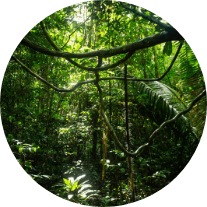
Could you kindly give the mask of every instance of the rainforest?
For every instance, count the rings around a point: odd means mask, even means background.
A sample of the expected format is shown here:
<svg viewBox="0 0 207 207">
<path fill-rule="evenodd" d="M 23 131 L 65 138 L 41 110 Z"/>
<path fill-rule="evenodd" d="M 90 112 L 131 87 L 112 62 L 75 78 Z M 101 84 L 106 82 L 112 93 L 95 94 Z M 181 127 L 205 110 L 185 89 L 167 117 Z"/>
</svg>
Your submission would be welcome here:
<svg viewBox="0 0 207 207">
<path fill-rule="evenodd" d="M 48 16 L 31 29 L 21 41 L 11 57 L 4 75 L 1 92 L 1 116 L 4 132 L 9 145 L 18 162 L 34 181 L 51 193 L 62 198 L 79 204 L 91 206 L 117 206 L 136 202 L 149 197 L 163 188 L 176 178 L 189 162 L 199 143 L 203 132 L 206 115 L 206 91 L 204 79 L 201 69 L 194 53 L 189 45 L 181 34 L 165 20 L 153 13 L 141 7 L 117 1 L 107 1 L 87 1 L 64 8 Z"/>
</svg>

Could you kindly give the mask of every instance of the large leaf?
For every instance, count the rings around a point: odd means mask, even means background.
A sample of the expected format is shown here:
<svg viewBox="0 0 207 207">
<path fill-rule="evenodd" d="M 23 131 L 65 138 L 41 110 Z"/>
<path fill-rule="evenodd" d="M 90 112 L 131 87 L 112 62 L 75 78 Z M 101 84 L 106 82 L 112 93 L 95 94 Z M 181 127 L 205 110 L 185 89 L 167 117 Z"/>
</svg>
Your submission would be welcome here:
<svg viewBox="0 0 207 207">
<path fill-rule="evenodd" d="M 152 81 L 154 82 L 138 82 L 137 85 L 137 89 L 139 90 L 140 94 L 144 94 L 147 95 L 146 102 L 148 101 L 151 106 L 151 110 L 156 112 L 154 113 L 159 113 L 160 119 L 161 117 L 161 122 L 165 121 L 172 118 L 178 114 L 180 112 L 186 109 L 186 107 L 184 103 L 179 99 L 179 93 L 173 89 L 166 85 L 162 83 L 157 81 Z M 195 130 L 191 127 L 190 122 L 185 116 L 181 116 L 175 124 L 176 124 L 176 126 L 182 134 L 185 134 L 187 130 L 190 133 L 195 135 Z"/>
<path fill-rule="evenodd" d="M 185 95 L 189 95 L 188 96 L 189 103 L 205 89 L 205 85 L 203 75 L 198 62 L 195 55 L 187 43 L 185 43 L 185 47 L 182 49 L 180 55 L 179 53 L 180 63 L 181 61 L 180 68 L 181 79 L 183 87 L 183 88 Z M 206 100 L 204 97 L 193 109 L 190 113 L 189 115 L 191 122 L 192 126 L 196 127 L 199 137 L 201 137 L 203 130 L 205 122 L 206 114 Z"/>
</svg>

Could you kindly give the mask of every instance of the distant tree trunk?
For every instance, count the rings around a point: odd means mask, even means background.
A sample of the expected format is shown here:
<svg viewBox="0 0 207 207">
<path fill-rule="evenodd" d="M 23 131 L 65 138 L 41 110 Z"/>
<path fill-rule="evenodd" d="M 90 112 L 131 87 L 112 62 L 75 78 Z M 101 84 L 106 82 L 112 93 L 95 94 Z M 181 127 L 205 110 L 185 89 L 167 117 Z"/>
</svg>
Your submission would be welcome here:
<svg viewBox="0 0 207 207">
<path fill-rule="evenodd" d="M 97 124 L 99 116 L 99 114 L 97 110 L 95 110 L 92 115 L 93 129 L 94 129 L 92 134 L 93 136 L 93 140 L 92 155 L 94 161 L 95 161 L 97 157 L 97 144 L 98 136 L 98 132 L 96 128 L 98 127 Z"/>
<path fill-rule="evenodd" d="M 93 31 L 92 33 L 93 29 L 93 15 L 92 16 L 91 14 L 91 19 L 89 29 L 88 43 L 88 47 L 91 48 L 92 44 L 91 45 L 92 41 L 92 35 Z M 92 8 L 92 14 L 93 14 L 93 6 Z"/>
<path fill-rule="evenodd" d="M 142 61 L 141 65 L 142 63 L 142 68 L 140 69 L 143 69 L 144 74 L 144 78 L 148 78 L 146 71 L 146 68 L 145 63 L 146 65 L 145 61 L 144 51 L 145 50 L 141 51 Z"/>
<path fill-rule="evenodd" d="M 156 46 L 153 46 L 154 57 L 155 65 L 155 77 L 158 78 L 159 76 L 159 67 L 157 55 Z"/>
</svg>

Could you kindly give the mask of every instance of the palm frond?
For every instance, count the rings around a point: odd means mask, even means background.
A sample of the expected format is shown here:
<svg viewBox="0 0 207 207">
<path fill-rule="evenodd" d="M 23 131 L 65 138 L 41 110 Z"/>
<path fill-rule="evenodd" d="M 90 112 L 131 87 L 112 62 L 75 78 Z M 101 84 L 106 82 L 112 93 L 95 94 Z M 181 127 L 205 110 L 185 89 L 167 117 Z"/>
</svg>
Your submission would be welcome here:
<svg viewBox="0 0 207 207">
<path fill-rule="evenodd" d="M 186 42 L 185 45 L 181 51 L 180 55 L 179 53 L 180 63 L 181 63 L 179 68 L 181 76 L 182 83 L 184 90 L 185 95 L 189 101 L 190 102 L 199 94 L 205 89 L 205 84 L 202 72 L 198 62 L 195 55 L 188 44 Z M 203 130 L 205 122 L 206 114 L 206 99 L 203 98 L 193 109 L 188 116 L 191 121 L 192 126 L 196 127 L 197 131 L 197 134 L 201 137 Z"/>
<path fill-rule="evenodd" d="M 140 82 L 136 83 L 137 87 L 137 91 L 138 90 L 140 94 L 147 94 L 146 103 L 148 100 L 149 104 L 150 102 L 151 110 L 158 114 L 160 118 L 160 122 L 162 122 L 172 118 L 178 114 L 180 112 L 186 109 L 186 106 L 179 97 L 180 96 L 178 92 L 166 85 L 162 83 L 157 81 L 152 81 L 154 82 Z M 196 136 L 195 131 L 193 127 L 191 127 L 190 122 L 185 116 L 181 116 L 175 124 L 177 129 L 182 133 L 180 134 L 186 134 L 186 131 L 194 136 Z"/>
<path fill-rule="evenodd" d="M 147 94 L 152 110 L 154 110 L 162 116 L 161 120 L 164 121 L 171 118 L 180 112 L 186 109 L 188 104 L 193 100 L 205 89 L 205 85 L 203 75 L 198 62 L 195 55 L 187 43 L 186 42 L 179 55 L 180 63 L 178 67 L 178 73 L 181 78 L 182 90 L 179 92 L 164 84 L 160 82 L 155 81 L 151 82 L 140 82 L 136 83 L 140 94 Z M 177 124 L 177 127 L 179 124 L 181 129 L 184 133 L 186 126 L 194 135 L 195 131 L 197 136 L 200 140 L 202 134 L 205 122 L 206 114 L 206 100 L 204 97 L 191 111 L 190 113 L 182 117 Z M 175 43 L 175 45 L 179 43 Z"/>
</svg>

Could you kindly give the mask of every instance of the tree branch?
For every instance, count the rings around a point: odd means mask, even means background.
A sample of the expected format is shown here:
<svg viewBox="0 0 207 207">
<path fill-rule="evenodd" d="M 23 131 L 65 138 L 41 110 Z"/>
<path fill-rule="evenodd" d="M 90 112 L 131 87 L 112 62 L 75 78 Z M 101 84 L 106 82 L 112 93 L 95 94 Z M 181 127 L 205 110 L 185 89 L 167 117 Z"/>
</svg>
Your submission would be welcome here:
<svg viewBox="0 0 207 207">
<path fill-rule="evenodd" d="M 156 134 L 162 130 L 160 129 L 162 129 L 167 125 L 174 122 L 179 118 L 187 113 L 194 107 L 197 102 L 201 100 L 202 97 L 206 96 L 206 90 L 205 90 L 195 98 L 190 104 L 187 109 L 179 113 L 174 117 L 173 118 L 162 123 L 159 128 L 156 129 L 150 136 L 148 140 L 148 143 L 147 143 L 143 145 L 135 151 L 135 153 L 138 157 L 143 150 L 151 145 L 152 145 L 152 141 L 155 135 Z"/>
<path fill-rule="evenodd" d="M 66 58 L 86 58 L 90 57 L 101 56 L 104 58 L 110 57 L 115 55 L 127 53 L 133 51 L 150 47 L 162 43 L 175 40 L 175 41 L 184 40 L 182 36 L 176 31 L 174 31 L 168 32 L 164 31 L 160 33 L 150 36 L 138 41 L 122 46 L 113 48 L 114 49 L 103 50 L 99 50 L 91 52 L 85 53 L 71 53 L 65 52 L 53 51 L 34 43 L 26 38 L 23 39 L 20 44 L 22 44 L 31 48 L 41 53 L 52 56 Z"/>
<path fill-rule="evenodd" d="M 51 38 L 48 33 L 42 20 L 40 23 L 40 24 L 42 28 L 44 35 L 45 33 L 46 38 L 53 48 L 57 51 L 61 51 L 56 45 Z"/>
<path fill-rule="evenodd" d="M 12 60 L 13 59 L 20 65 L 28 72 L 33 76 L 37 78 L 39 80 L 47 85 L 53 89 L 58 92 L 70 92 L 74 91 L 79 87 L 84 84 L 92 83 L 96 81 L 95 80 L 91 80 L 85 81 L 78 83 L 73 87 L 70 89 L 61 89 L 56 87 L 48 82 L 43 78 L 32 71 L 25 65 L 19 60 L 16 57 L 12 56 Z"/>
<path fill-rule="evenodd" d="M 52 88 L 56 91 L 61 92 L 71 92 L 73 91 L 80 86 L 84 84 L 93 83 L 94 83 L 98 80 L 97 79 L 93 80 L 84 81 L 77 84 L 72 88 L 70 89 L 60 89 L 54 86 L 41 77 L 35 73 L 25 65 L 19 60 L 16 57 L 12 56 L 13 59 L 19 64 L 28 72 L 35 77 L 44 83 Z M 141 79 L 131 78 L 127 78 L 127 81 L 158 81 L 164 78 L 165 76 L 170 70 L 177 57 L 178 54 L 181 48 L 183 43 L 181 43 L 174 58 L 173 59 L 167 71 L 160 77 L 156 79 Z M 105 70 L 108 69 L 109 66 L 103 67 L 101 67 L 102 63 L 102 57 L 100 56 L 99 55 L 98 64 L 96 68 L 94 68 L 94 71 L 99 72 L 97 71 L 101 68 Z M 99 81 L 106 80 L 125 80 L 124 77 L 102 77 L 104 78 L 99 78 Z M 124 59 L 126 60 L 128 58 L 134 53 L 132 52 L 130 53 L 128 53 L 120 62 Z M 54 41 L 50 40 L 51 41 L 51 45 L 54 44 L 54 47 L 58 47 L 52 42 Z M 118 64 L 119 60 L 117 63 L 114 64 Z"/>
<path fill-rule="evenodd" d="M 84 69 L 82 70 L 93 71 L 102 71 L 106 70 L 110 68 L 113 68 L 123 63 L 129 59 L 134 53 L 136 51 L 131 51 L 133 52 L 130 52 L 122 59 L 113 64 L 107 66 L 101 67 L 102 63 L 102 57 L 101 55 L 97 56 L 100 58 L 98 60 L 100 61 L 101 59 L 101 65 L 99 62 L 98 65 L 97 64 L 96 68 L 86 67 L 79 64 L 74 61 L 70 58 L 64 58 L 67 60 L 71 63 L 79 68 Z M 57 51 L 61 52 L 62 51 L 58 48 L 49 35 L 45 27 L 43 22 L 41 20 L 40 24 L 44 33 L 46 37 L 46 38 L 53 48 Z"/>
<path fill-rule="evenodd" d="M 123 4 L 123 2 L 120 2 L 120 3 L 123 7 L 124 8 L 128 11 L 130 11 L 134 13 L 134 14 L 143 18 L 151 22 L 151 23 L 159 25 L 160 27 L 166 31 L 170 31 L 173 32 L 174 30 L 174 33 L 178 33 L 179 34 L 176 29 L 172 27 L 169 23 L 166 24 L 151 16 L 147 16 L 147 15 L 133 8 L 131 8 Z"/>
<path fill-rule="evenodd" d="M 109 129 L 112 133 L 113 140 L 114 140 L 120 150 L 126 154 L 128 156 L 135 157 L 140 156 L 151 144 L 152 146 L 152 141 L 155 135 L 156 134 L 165 126 L 173 122 L 174 122 L 183 115 L 184 115 L 190 111 L 197 102 L 201 100 L 201 98 L 205 96 L 206 94 L 206 90 L 205 90 L 193 100 L 187 109 L 183 111 L 178 114 L 173 118 L 162 123 L 159 128 L 154 131 L 151 135 L 148 140 L 148 143 L 146 143 L 142 145 L 133 153 L 128 152 L 123 146 L 120 142 L 113 128 L 109 122 L 109 121 L 104 111 L 102 109 L 102 117 L 103 117 L 105 122 Z"/>
</svg>

